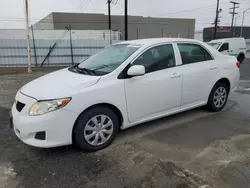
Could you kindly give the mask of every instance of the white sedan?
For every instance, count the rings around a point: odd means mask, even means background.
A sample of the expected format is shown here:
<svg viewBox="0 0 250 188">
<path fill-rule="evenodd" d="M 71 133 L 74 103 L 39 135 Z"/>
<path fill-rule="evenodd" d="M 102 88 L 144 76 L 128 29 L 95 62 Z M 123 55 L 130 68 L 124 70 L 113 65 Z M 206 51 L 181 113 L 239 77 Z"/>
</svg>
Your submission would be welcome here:
<svg viewBox="0 0 250 188">
<path fill-rule="evenodd" d="M 216 112 L 223 109 L 227 101 L 229 93 L 235 89 L 239 80 L 239 69 L 240 63 L 233 57 L 223 55 L 205 43 L 188 39 L 160 38 L 128 41 L 112 45 L 74 66 L 54 72 L 39 78 L 25 85 L 17 92 L 11 114 L 12 126 L 16 135 L 26 144 L 38 147 L 46 148 L 67 145 L 74 143 L 84 151 L 95 151 L 107 147 L 114 139 L 118 131 L 145 122 L 198 107 L 205 106 L 212 111 Z"/>
</svg>

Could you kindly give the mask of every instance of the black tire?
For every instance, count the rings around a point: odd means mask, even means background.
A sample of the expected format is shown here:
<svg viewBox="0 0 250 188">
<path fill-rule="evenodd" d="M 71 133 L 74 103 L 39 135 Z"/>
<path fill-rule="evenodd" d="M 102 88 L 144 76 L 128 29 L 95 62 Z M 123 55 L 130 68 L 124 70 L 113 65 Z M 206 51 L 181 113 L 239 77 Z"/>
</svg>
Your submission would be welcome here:
<svg viewBox="0 0 250 188">
<path fill-rule="evenodd" d="M 92 152 L 103 149 L 110 145 L 114 139 L 119 129 L 120 124 L 119 121 L 118 117 L 113 111 L 113 110 L 107 107 L 101 106 L 97 106 L 99 107 L 94 107 L 81 114 L 75 124 L 73 131 L 73 140 L 74 142 L 81 150 L 89 152 Z M 106 143 L 96 146 L 94 146 L 88 143 L 84 136 L 84 129 L 87 124 L 93 117 L 97 116 L 99 115 L 104 115 L 109 117 L 113 124 L 113 131 Z"/>
<path fill-rule="evenodd" d="M 219 82 L 215 84 L 209 96 L 207 105 L 205 106 L 212 112 L 218 112 L 222 110 L 225 106 L 227 102 L 229 91 L 229 86 L 226 84 L 222 82 Z M 216 92 L 218 88 L 224 88 L 226 92 L 226 96 L 225 101 L 222 106 L 218 107 L 216 105 L 214 101 L 215 92 Z"/>
<path fill-rule="evenodd" d="M 238 61 L 242 64 L 245 58 L 245 55 L 244 54 L 240 54 L 237 58 Z"/>
</svg>

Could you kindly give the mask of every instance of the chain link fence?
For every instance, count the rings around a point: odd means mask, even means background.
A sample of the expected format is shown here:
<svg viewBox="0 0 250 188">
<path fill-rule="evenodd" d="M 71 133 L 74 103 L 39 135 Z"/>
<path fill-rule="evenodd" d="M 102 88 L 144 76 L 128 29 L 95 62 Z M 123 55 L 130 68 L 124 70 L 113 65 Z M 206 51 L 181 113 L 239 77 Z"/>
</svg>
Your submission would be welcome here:
<svg viewBox="0 0 250 188">
<path fill-rule="evenodd" d="M 116 43 L 120 41 L 119 32 L 109 31 L 65 31 L 56 31 L 54 30 L 50 31 L 34 30 L 34 33 L 31 32 L 31 38 L 30 43 L 31 49 L 30 53 L 31 55 L 31 63 L 33 67 L 66 66 L 77 63 L 85 59 L 98 51 L 111 44 Z M 3 32 L 0 32 L 0 67 L 26 67 L 28 62 L 27 55 L 27 45 L 25 37 L 25 32 L 22 30 L 8 30 L 12 32 L 3 34 Z"/>
</svg>

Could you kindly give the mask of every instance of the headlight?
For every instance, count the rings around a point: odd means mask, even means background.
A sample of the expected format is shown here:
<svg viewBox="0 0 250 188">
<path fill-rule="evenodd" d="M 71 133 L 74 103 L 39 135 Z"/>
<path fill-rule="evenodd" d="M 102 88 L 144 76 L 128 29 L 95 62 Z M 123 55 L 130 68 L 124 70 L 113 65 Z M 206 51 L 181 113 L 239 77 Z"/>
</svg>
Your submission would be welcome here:
<svg viewBox="0 0 250 188">
<path fill-rule="evenodd" d="M 70 102 L 71 98 L 63 98 L 65 99 L 60 99 L 45 101 L 41 101 L 34 103 L 31 107 L 29 111 L 29 115 L 32 116 L 36 116 L 44 114 L 49 112 L 54 111 L 65 106 Z"/>
</svg>

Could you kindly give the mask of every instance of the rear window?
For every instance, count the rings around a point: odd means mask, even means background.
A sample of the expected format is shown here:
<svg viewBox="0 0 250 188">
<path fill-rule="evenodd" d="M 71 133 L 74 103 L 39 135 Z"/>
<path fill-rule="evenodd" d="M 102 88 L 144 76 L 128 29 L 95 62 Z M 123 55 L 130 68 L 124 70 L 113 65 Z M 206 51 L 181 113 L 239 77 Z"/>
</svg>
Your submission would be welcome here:
<svg viewBox="0 0 250 188">
<path fill-rule="evenodd" d="M 209 53 L 201 46 L 196 44 L 192 44 L 184 43 L 183 44 L 179 43 L 178 45 L 177 43 L 181 56 L 183 65 L 188 64 L 201 62 L 208 61 L 213 59 Z"/>
</svg>

